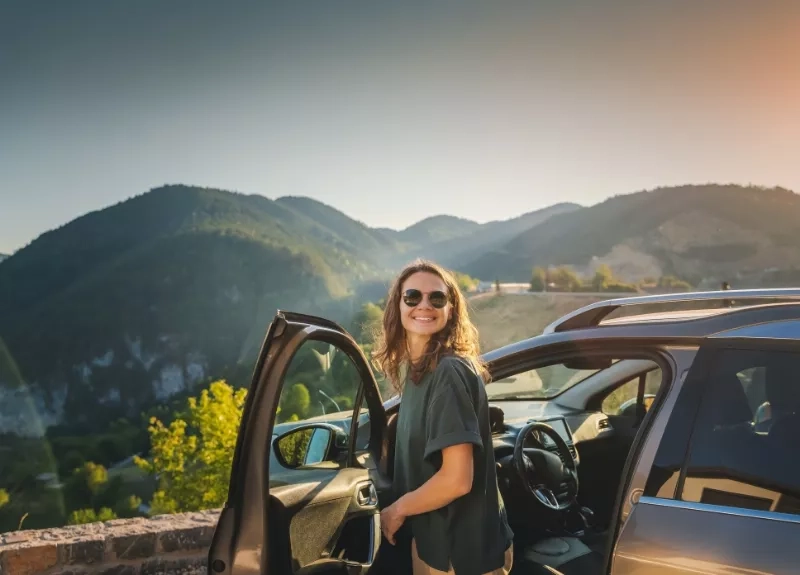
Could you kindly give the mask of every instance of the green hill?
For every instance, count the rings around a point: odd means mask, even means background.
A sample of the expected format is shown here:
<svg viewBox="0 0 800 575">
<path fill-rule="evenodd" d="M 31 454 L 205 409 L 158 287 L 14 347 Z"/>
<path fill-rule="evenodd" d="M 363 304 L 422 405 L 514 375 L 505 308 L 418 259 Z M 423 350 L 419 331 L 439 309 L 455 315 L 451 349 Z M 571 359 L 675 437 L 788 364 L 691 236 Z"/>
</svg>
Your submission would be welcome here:
<svg viewBox="0 0 800 575">
<path fill-rule="evenodd" d="M 462 237 L 474 232 L 481 227 L 479 223 L 466 219 L 448 215 L 437 215 L 422 220 L 397 233 L 396 238 L 402 243 L 415 246 L 425 246 Z"/>
<path fill-rule="evenodd" d="M 378 230 L 373 229 L 360 222 L 354 220 L 343 213 L 319 201 L 305 197 L 287 196 L 276 199 L 275 203 L 288 208 L 307 217 L 318 225 L 320 230 L 325 230 L 326 233 L 316 233 L 316 239 L 323 242 L 328 242 L 332 241 L 353 252 L 358 253 L 363 257 L 375 260 L 380 259 L 376 256 L 388 250 L 392 251 L 397 249 L 397 244 L 384 233 Z"/>
<path fill-rule="evenodd" d="M 482 254 L 489 253 L 498 248 L 519 234 L 531 229 L 554 216 L 579 210 L 581 206 L 571 203 L 560 203 L 543 209 L 527 213 L 512 219 L 490 222 L 481 224 L 462 235 L 430 244 L 420 244 L 417 250 L 417 255 L 431 258 L 453 268 L 464 268 Z M 478 276 L 490 279 L 493 276 Z"/>
<path fill-rule="evenodd" d="M 555 216 L 521 233 L 503 245 L 480 256 L 464 267 L 464 271 L 479 277 L 499 277 L 505 281 L 528 281 L 533 266 L 568 265 L 587 270 L 598 263 L 608 263 L 619 275 L 631 279 L 672 273 L 696 284 L 705 282 L 711 285 L 722 279 L 734 280 L 739 285 L 769 282 L 773 269 L 800 269 L 800 244 L 796 232 L 800 218 L 800 196 L 786 189 L 714 185 L 665 188 L 614 197 L 594 206 Z"/>
<path fill-rule="evenodd" d="M 55 413 L 80 420 L 96 416 L 91 406 L 103 406 L 103 418 L 135 414 L 141 407 L 192 387 L 209 377 L 243 374 L 245 381 L 271 316 L 281 307 L 337 316 L 355 285 L 384 275 L 370 246 L 359 245 L 353 234 L 365 227 L 354 222 L 351 231 L 341 217 L 328 222 L 306 206 L 287 200 L 276 202 L 266 198 L 184 186 L 167 186 L 87 215 L 43 235 L 8 259 L 0 267 L 0 334 L 22 380 Z"/>
</svg>

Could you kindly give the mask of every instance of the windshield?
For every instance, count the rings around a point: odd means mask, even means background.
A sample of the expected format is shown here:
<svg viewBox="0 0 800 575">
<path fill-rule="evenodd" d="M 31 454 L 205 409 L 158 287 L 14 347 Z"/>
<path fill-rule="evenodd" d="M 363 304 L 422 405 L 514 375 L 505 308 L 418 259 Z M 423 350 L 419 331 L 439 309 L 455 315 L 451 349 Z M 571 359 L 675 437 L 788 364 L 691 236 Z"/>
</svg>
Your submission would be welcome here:
<svg viewBox="0 0 800 575">
<path fill-rule="evenodd" d="M 571 369 L 561 364 L 555 364 L 534 369 L 491 382 L 486 388 L 488 400 L 507 400 L 548 399 L 556 396 L 599 371 L 598 369 Z"/>
</svg>

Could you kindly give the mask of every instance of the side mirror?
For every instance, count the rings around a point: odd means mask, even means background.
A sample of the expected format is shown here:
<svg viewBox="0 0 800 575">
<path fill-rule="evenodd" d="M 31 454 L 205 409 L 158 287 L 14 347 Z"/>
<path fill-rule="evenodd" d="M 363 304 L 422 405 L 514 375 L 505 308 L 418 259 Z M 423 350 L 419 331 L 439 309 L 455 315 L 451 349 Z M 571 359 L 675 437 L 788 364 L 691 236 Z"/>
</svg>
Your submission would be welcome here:
<svg viewBox="0 0 800 575">
<path fill-rule="evenodd" d="M 321 463 L 325 461 L 334 460 L 337 453 L 346 448 L 348 437 L 342 430 L 332 424 L 316 423 L 297 427 L 277 437 L 273 442 L 274 454 L 282 466 L 292 469 Z"/>
</svg>

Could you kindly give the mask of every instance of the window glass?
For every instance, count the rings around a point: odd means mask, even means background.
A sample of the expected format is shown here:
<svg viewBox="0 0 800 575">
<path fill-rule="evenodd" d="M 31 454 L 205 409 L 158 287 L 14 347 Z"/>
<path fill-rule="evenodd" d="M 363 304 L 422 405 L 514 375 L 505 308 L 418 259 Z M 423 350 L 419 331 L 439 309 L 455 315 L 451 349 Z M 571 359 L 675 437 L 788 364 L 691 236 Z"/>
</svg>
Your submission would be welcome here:
<svg viewBox="0 0 800 575">
<path fill-rule="evenodd" d="M 625 416 L 636 417 L 636 404 L 638 395 L 640 376 L 637 376 L 611 392 L 603 401 L 601 406 L 601 410 L 604 414 L 612 416 Z M 660 367 L 650 371 L 645 374 L 645 388 L 644 401 L 645 411 L 649 410 L 660 388 L 662 381 L 662 372 Z"/>
<path fill-rule="evenodd" d="M 645 486 L 644 495 L 652 497 L 671 499 L 675 497 L 681 469 L 685 461 L 694 422 L 704 389 L 708 381 L 708 374 L 716 353 L 708 349 L 700 349 L 688 373 L 681 383 L 682 377 L 678 380 L 679 394 L 672 408 L 669 412 L 667 424 L 660 440 L 652 466 Z"/>
<path fill-rule="evenodd" d="M 596 369 L 574 369 L 561 364 L 554 364 L 537 368 L 494 381 L 486 388 L 489 400 L 514 400 L 547 399 L 556 396 L 600 371 Z"/>
<path fill-rule="evenodd" d="M 308 339 L 297 351 L 292 359 L 283 381 L 275 427 L 273 431 L 273 440 L 282 437 L 271 449 L 270 480 L 279 477 L 291 482 L 291 477 L 285 474 L 311 466 L 338 467 L 344 465 L 347 459 L 347 445 L 354 405 L 361 383 L 361 378 L 355 365 L 345 352 L 328 343 Z M 365 407 L 361 411 L 360 425 L 368 426 L 368 412 Z"/>
<path fill-rule="evenodd" d="M 711 372 L 697 418 L 691 442 L 682 496 L 682 500 L 751 509 L 799 514 L 800 510 L 800 373 L 800 353 L 727 350 L 720 352 Z"/>
</svg>

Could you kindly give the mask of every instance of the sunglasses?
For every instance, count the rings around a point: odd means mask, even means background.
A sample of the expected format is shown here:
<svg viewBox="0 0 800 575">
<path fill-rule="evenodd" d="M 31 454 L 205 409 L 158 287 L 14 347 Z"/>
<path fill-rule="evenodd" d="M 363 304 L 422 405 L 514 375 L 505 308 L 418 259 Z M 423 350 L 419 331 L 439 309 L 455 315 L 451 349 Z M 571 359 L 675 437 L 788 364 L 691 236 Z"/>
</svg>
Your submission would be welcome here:
<svg viewBox="0 0 800 575">
<path fill-rule="evenodd" d="M 421 303 L 424 295 L 420 290 L 414 289 L 408 289 L 403 293 L 402 298 L 405 304 L 410 307 L 415 307 Z M 449 297 L 446 293 L 436 290 L 438 291 L 433 291 L 428 294 L 428 300 L 433 307 L 437 309 L 441 309 L 445 307 L 449 301 Z"/>
</svg>

